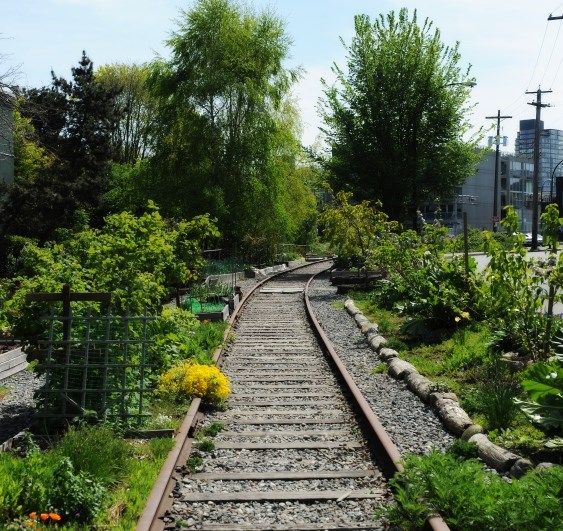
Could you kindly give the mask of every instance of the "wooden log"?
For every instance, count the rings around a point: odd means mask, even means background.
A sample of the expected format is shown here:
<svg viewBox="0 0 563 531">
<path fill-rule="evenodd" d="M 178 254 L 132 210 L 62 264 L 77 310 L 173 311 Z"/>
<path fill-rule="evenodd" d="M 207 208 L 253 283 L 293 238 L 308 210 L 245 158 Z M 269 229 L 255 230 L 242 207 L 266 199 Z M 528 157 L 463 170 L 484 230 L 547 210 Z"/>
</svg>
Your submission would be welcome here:
<svg viewBox="0 0 563 531">
<path fill-rule="evenodd" d="M 485 434 L 474 434 L 469 440 L 469 442 L 473 442 L 477 444 L 479 457 L 488 465 L 497 470 L 503 472 L 510 470 L 519 458 L 517 455 L 491 442 Z"/>
<path fill-rule="evenodd" d="M 353 316 L 360 313 L 360 310 L 359 310 L 351 299 L 347 299 L 344 304 L 345 308 L 350 315 Z"/>
<path fill-rule="evenodd" d="M 384 347 L 387 342 L 387 341 L 384 336 L 378 335 L 374 335 L 376 336 L 371 337 L 368 342 L 369 345 L 374 351 L 379 353 L 380 349 Z"/>
<path fill-rule="evenodd" d="M 393 377 L 397 379 L 404 379 L 407 374 L 413 372 L 417 372 L 415 367 L 411 364 L 399 358 L 393 358 L 388 361 L 389 367 L 389 374 Z"/>
<path fill-rule="evenodd" d="M 387 361 L 393 358 L 395 358 L 399 357 L 398 353 L 393 349 L 385 347 L 384 347 L 379 350 L 379 354 L 380 358 L 384 361 Z"/>
<path fill-rule="evenodd" d="M 432 381 L 416 372 L 411 371 L 405 375 L 404 379 L 410 389 L 420 398 L 425 402 L 429 402 L 429 398 L 434 388 L 434 385 Z"/>
<path fill-rule="evenodd" d="M 449 399 L 438 399 L 435 404 L 437 414 L 442 421 L 451 432 L 459 437 L 473 423 L 471 419 L 463 409 L 459 405 L 456 401 Z"/>
</svg>

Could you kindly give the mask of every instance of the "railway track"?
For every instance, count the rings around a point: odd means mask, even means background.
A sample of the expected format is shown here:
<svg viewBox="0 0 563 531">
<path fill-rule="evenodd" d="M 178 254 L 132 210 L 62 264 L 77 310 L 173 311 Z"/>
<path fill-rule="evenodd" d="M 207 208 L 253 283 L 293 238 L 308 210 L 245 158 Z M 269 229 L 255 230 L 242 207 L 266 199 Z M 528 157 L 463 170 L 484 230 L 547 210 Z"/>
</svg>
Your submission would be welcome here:
<svg viewBox="0 0 563 531">
<path fill-rule="evenodd" d="M 392 498 L 384 477 L 400 469 L 398 453 L 342 366 L 330 345 L 323 344 L 322 329 L 316 334 L 308 321 L 304 293 L 310 277 L 331 265 L 323 261 L 282 275 L 261 285 L 246 302 L 234 326 L 235 338 L 219 360 L 219 364 L 231 380 L 232 392 L 226 409 L 207 412 L 201 421 L 195 401 L 182 430 L 186 438 L 175 455 L 170 457 L 136 529 L 141 530 L 179 529 L 228 530 L 264 530 L 385 529 L 384 523 L 375 519 L 374 513 Z M 195 424 L 200 434 L 211 428 L 223 428 L 215 437 L 197 441 L 193 438 Z M 448 529 L 437 519 L 430 523 L 434 529 Z"/>
</svg>

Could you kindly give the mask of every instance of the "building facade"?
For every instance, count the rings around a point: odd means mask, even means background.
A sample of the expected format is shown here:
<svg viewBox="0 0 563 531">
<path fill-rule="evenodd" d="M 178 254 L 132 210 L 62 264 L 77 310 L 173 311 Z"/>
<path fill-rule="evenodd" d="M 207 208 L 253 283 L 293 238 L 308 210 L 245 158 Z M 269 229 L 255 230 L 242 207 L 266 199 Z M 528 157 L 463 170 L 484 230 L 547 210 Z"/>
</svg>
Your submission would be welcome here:
<svg viewBox="0 0 563 531">
<path fill-rule="evenodd" d="M 556 177 L 563 176 L 563 131 L 555 129 L 544 129 L 544 121 L 540 121 L 539 156 L 539 192 L 542 202 L 548 202 L 555 199 L 556 185 Z M 517 135 L 515 146 L 515 155 L 523 159 L 526 158 L 533 161 L 535 140 L 535 119 L 520 120 L 520 129 Z"/>
<path fill-rule="evenodd" d="M 0 104 L 0 182 L 13 182 L 14 178 L 14 162 L 13 139 L 13 125 L 12 110 L 8 107 Z"/>
<path fill-rule="evenodd" d="M 494 215 L 495 168 L 496 156 L 494 152 L 489 151 L 484 153 L 473 175 L 469 177 L 450 200 L 438 205 L 425 205 L 423 213 L 426 222 L 434 222 L 435 212 L 439 206 L 440 218 L 452 236 L 461 233 L 463 229 L 463 215 L 466 214 L 468 227 L 492 230 L 495 222 Z M 497 216 L 501 219 L 504 213 L 503 208 L 507 205 L 512 205 L 517 212 L 520 222 L 520 231 L 525 232 L 531 232 L 532 220 L 533 174 L 533 161 L 526 157 L 518 157 L 514 155 L 500 155 L 499 160 L 497 195 Z"/>
</svg>

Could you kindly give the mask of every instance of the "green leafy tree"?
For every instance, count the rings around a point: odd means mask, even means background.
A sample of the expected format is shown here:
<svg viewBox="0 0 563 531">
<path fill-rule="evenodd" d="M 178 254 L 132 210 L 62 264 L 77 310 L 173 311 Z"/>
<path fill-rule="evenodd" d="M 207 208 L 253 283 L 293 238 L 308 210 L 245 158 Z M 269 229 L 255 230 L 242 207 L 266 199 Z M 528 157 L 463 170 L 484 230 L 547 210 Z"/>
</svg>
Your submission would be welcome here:
<svg viewBox="0 0 563 531">
<path fill-rule="evenodd" d="M 363 267 L 366 263 L 373 247 L 382 244 L 382 240 L 387 239 L 392 231 L 398 228 L 397 223 L 388 221 L 388 217 L 381 209 L 381 203 L 372 206 L 369 201 L 363 201 L 357 205 L 351 202 L 352 192 L 336 192 L 334 203 L 328 206 L 319 216 L 319 221 L 323 229 L 323 236 L 329 241 L 341 264 L 350 266 Z"/>
<path fill-rule="evenodd" d="M 185 216 L 210 212 L 217 220 L 227 240 L 240 242 L 250 234 L 268 241 L 280 241 L 292 234 L 288 196 L 289 176 L 294 169 L 300 149 L 294 111 L 286 112 L 291 105 L 287 95 L 299 72 L 285 68 L 290 43 L 283 22 L 270 12 L 257 13 L 230 0 L 198 0 L 190 11 L 182 11 L 177 28 L 168 42 L 171 52 L 171 60 L 158 59 L 152 63 L 149 85 L 159 103 L 155 136 L 155 155 L 151 162 L 151 171 L 146 174 L 143 186 L 168 215 L 181 213 Z"/>
<path fill-rule="evenodd" d="M 116 94 L 115 101 L 118 108 L 118 118 L 111 133 L 111 141 L 113 146 L 115 159 L 119 164 L 133 164 L 140 160 L 144 159 L 151 153 L 151 137 L 150 132 L 155 116 L 155 103 L 150 96 L 146 83 L 149 73 L 149 69 L 147 65 L 110 64 L 101 66 L 95 73 L 95 80 L 110 93 Z"/>
<path fill-rule="evenodd" d="M 382 14 L 373 23 L 367 15 L 355 16 L 355 34 L 349 47 L 343 42 L 347 52 L 347 71 L 334 64 L 336 82 L 332 87 L 325 83 L 321 112 L 332 155 L 326 162 L 330 183 L 337 190 L 349 188 L 357 200 L 379 200 L 392 219 L 403 221 L 410 218 L 415 228 L 416 212 L 427 197 L 447 197 L 474 172 L 476 139 L 468 142 L 463 139 L 469 125 L 465 118 L 470 84 L 469 69 L 461 71 L 458 44 L 448 47 L 442 43 L 440 33 L 428 19 L 420 26 L 415 12 L 411 19 L 406 8 L 396 13 Z"/>
</svg>

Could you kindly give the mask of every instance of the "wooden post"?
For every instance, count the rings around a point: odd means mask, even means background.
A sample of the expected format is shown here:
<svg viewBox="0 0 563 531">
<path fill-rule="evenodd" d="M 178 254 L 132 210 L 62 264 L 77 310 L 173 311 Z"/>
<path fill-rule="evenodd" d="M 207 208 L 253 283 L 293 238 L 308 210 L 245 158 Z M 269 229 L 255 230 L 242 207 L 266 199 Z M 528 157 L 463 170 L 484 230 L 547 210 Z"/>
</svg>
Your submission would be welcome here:
<svg viewBox="0 0 563 531">
<path fill-rule="evenodd" d="M 63 320 L 63 341 L 69 341 L 71 328 L 71 301 L 111 302 L 111 293 L 106 292 L 92 293 L 71 293 L 69 284 L 65 284 L 61 293 L 30 293 L 26 295 L 26 301 L 30 302 L 34 301 L 39 302 L 55 302 L 62 301 L 63 305 L 63 310 L 62 314 Z"/>
</svg>

